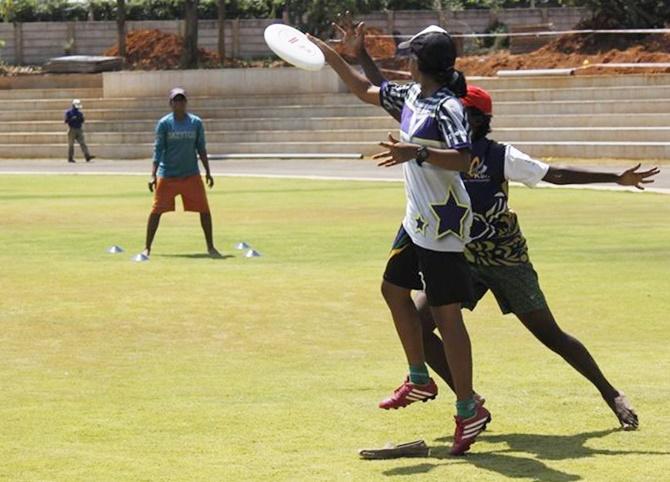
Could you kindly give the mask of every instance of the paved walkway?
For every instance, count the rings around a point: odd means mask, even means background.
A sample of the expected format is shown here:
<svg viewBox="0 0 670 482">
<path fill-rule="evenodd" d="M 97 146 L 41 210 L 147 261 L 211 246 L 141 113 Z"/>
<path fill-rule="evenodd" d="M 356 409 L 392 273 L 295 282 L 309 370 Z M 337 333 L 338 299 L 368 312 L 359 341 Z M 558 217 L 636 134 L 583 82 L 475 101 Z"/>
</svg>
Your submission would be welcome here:
<svg viewBox="0 0 670 482">
<path fill-rule="evenodd" d="M 402 178 L 400 167 L 388 168 L 379 168 L 371 160 L 258 160 L 233 160 L 211 161 L 213 175 L 329 179 L 341 179 L 381 181 L 398 181 Z M 0 160 L 0 174 L 30 174 L 45 175 L 68 174 L 91 175 L 143 175 L 149 177 L 151 166 L 149 161 L 125 161 L 95 160 L 90 163 L 80 162 L 72 164 L 63 161 L 45 160 Z M 661 165 L 661 171 L 654 184 L 649 187 L 649 191 L 670 193 L 670 164 Z M 600 165 L 578 164 L 579 168 L 612 172 L 619 172 L 634 165 L 634 161 L 627 164 L 617 163 Z M 603 185 L 597 186 L 589 186 L 589 188 L 626 189 L 615 185 Z"/>
</svg>

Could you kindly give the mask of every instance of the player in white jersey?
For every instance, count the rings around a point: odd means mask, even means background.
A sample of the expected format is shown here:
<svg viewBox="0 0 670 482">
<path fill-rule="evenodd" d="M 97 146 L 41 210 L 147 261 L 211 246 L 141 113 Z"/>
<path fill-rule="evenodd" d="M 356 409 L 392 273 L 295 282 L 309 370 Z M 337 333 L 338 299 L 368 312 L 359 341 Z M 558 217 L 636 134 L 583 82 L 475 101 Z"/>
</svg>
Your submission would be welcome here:
<svg viewBox="0 0 670 482">
<path fill-rule="evenodd" d="M 327 61 L 356 96 L 368 103 L 382 106 L 388 111 L 395 111 L 401 119 L 400 141 L 389 134 L 389 140 L 380 144 L 388 150 L 375 156 L 381 167 L 402 164 L 407 198 L 406 213 L 392 250 L 384 275 L 381 291 L 390 310 L 410 367 L 408 379 L 388 398 L 379 404 L 382 409 L 399 408 L 417 401 L 425 401 L 435 398 L 438 388 L 429 376 L 424 357 L 421 321 L 411 295 L 411 290 L 424 290 L 434 319 L 444 341 L 445 353 L 451 367 L 457 398 L 456 430 L 451 453 L 457 455 L 465 453 L 490 419 L 490 413 L 480 404 L 475 403 L 472 385 L 472 365 L 470 340 L 461 315 L 461 305 L 473 298 L 471 275 L 463 251 L 468 241 L 472 217 L 470 200 L 459 173 L 469 171 L 471 154 L 467 122 L 458 95 L 465 95 L 466 85 L 463 74 L 455 70 L 456 48 L 448 33 L 428 29 L 400 45 L 410 53 L 410 68 L 414 82 L 403 85 L 387 82 L 377 87 L 351 67 L 328 45 L 316 38 L 309 36 L 322 50 Z"/>
</svg>

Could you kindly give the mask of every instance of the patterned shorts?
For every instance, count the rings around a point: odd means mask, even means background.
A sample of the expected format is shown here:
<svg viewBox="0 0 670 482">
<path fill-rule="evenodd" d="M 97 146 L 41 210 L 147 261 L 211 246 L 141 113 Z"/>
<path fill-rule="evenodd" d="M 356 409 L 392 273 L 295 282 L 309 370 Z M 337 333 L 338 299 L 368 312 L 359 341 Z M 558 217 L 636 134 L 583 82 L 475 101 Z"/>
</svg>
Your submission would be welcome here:
<svg viewBox="0 0 670 482">
<path fill-rule="evenodd" d="M 547 308 L 547 303 L 539 284 L 538 276 L 531 262 L 508 266 L 489 266 L 470 264 L 474 285 L 474 301 L 470 303 L 463 303 L 464 307 L 472 311 L 489 289 L 493 294 L 503 314 L 513 313 L 518 315 L 533 311 Z"/>
</svg>

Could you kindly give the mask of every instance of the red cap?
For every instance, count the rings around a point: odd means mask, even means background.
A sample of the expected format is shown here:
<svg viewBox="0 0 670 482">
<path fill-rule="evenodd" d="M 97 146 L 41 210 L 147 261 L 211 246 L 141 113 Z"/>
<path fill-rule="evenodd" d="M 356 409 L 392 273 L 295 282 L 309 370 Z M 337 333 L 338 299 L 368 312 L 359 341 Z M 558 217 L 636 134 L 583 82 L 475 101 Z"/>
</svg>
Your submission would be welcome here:
<svg viewBox="0 0 670 482">
<path fill-rule="evenodd" d="M 479 87 L 472 85 L 467 85 L 467 92 L 466 96 L 460 99 L 465 107 L 472 107 L 477 109 L 488 115 L 492 115 L 492 99 L 489 93 L 485 90 Z"/>
</svg>

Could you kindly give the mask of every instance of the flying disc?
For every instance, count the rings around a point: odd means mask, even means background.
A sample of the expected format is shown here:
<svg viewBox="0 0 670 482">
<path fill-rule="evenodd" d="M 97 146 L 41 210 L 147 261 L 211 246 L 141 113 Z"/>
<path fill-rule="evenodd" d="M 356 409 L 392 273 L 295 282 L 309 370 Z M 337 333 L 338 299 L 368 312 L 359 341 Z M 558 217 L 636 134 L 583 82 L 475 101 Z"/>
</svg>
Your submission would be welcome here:
<svg viewBox="0 0 670 482">
<path fill-rule="evenodd" d="M 322 51 L 313 43 L 300 31 L 294 28 L 284 24 L 272 24 L 265 29 L 264 34 L 265 41 L 269 47 L 274 53 L 287 62 L 299 68 L 311 71 L 317 71 L 323 68 L 325 61 Z"/>
</svg>

